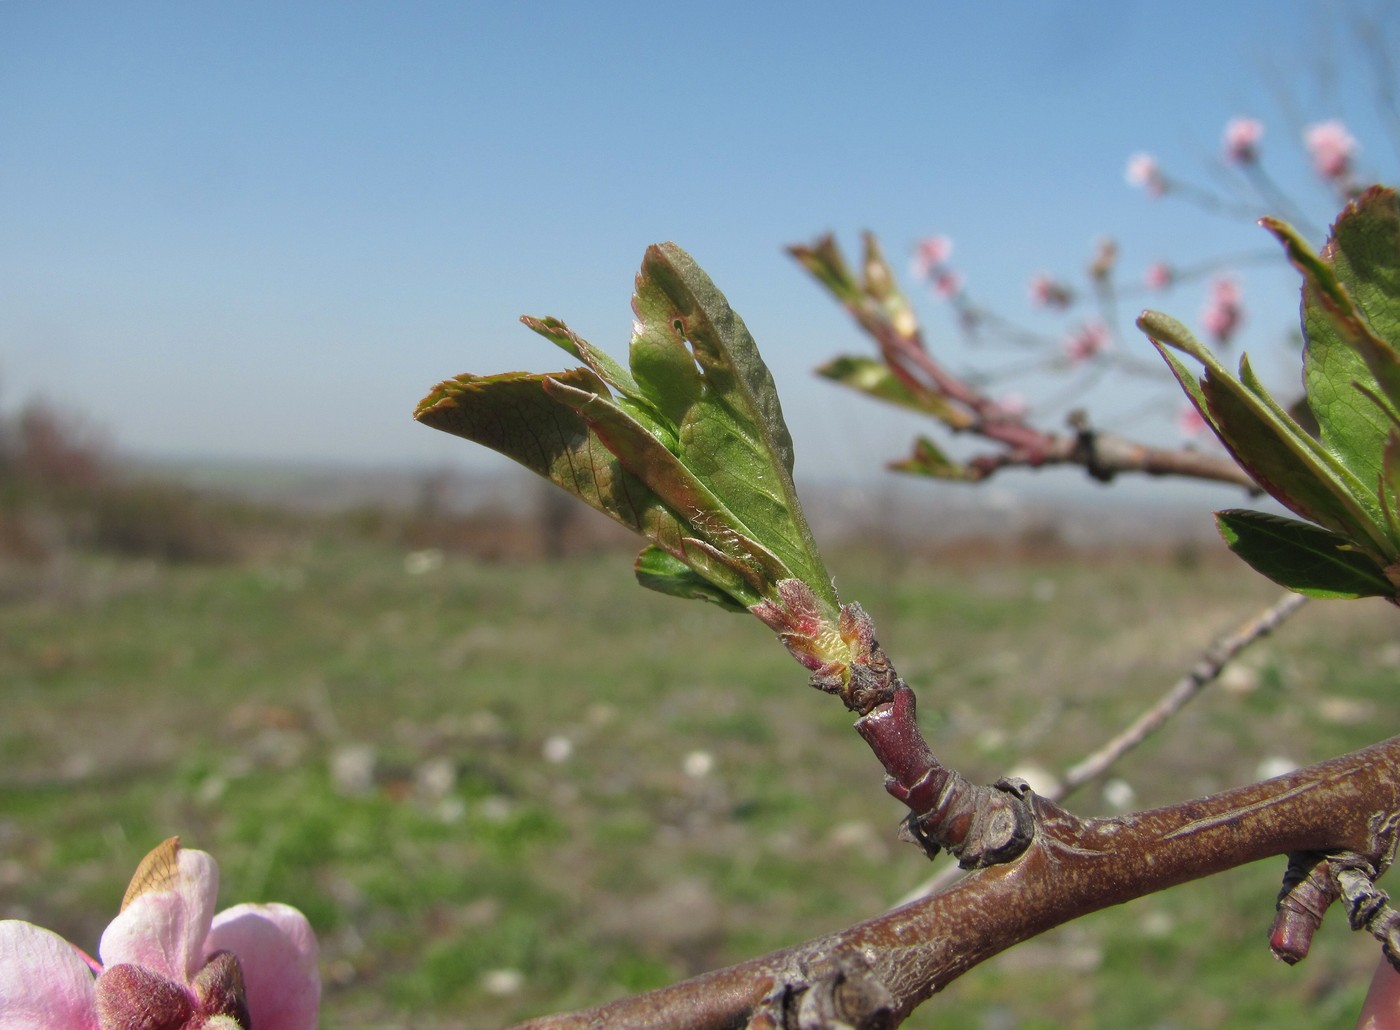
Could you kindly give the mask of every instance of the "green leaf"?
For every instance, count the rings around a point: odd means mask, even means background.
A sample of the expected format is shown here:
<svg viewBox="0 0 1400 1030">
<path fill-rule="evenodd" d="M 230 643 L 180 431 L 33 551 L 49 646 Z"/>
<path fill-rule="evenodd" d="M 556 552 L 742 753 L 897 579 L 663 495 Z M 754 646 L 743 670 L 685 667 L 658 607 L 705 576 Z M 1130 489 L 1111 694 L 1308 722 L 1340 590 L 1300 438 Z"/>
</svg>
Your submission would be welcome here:
<svg viewBox="0 0 1400 1030">
<path fill-rule="evenodd" d="M 1297 425 L 1257 382 L 1246 360 L 1242 361 L 1240 378 L 1234 377 L 1179 321 L 1157 312 L 1145 312 L 1138 321 L 1227 449 L 1260 486 L 1301 516 L 1345 535 L 1370 540 L 1383 550 L 1386 545 L 1373 523 L 1379 510 L 1373 494 L 1331 454 Z M 1167 344 L 1202 362 L 1207 372 L 1199 382 L 1164 350 Z"/>
<path fill-rule="evenodd" d="M 653 545 L 649 545 L 638 556 L 634 568 L 639 583 L 650 589 L 681 598 L 706 600 L 732 611 L 744 611 L 745 607 L 737 602 L 729 592 L 720 589 L 681 560 Z"/>
<path fill-rule="evenodd" d="M 591 394 L 607 395 L 607 386 L 589 369 L 579 368 L 549 376 L 517 372 L 491 376 L 465 374 L 440 384 L 419 403 L 414 418 L 426 425 L 478 442 L 511 458 L 635 531 L 647 534 L 663 532 L 663 522 L 679 525 L 644 483 L 629 475 L 575 411 L 552 396 L 546 388 L 547 380 Z"/>
<path fill-rule="evenodd" d="M 1327 598 L 1355 598 L 1369 596 L 1395 596 L 1398 590 L 1374 560 L 1361 552 L 1345 537 L 1306 523 L 1255 511 L 1234 509 L 1216 512 L 1217 525 L 1227 545 L 1257 571 L 1280 585 L 1312 597 Z"/>
<path fill-rule="evenodd" d="M 833 235 L 828 233 L 819 238 L 813 246 L 793 245 L 788 248 L 788 252 L 831 292 L 838 301 L 849 306 L 857 306 L 861 304 L 864 295 L 861 287 L 845 261 Z"/>
<path fill-rule="evenodd" d="M 1289 259 L 1303 275 L 1304 384 L 1323 445 L 1363 483 L 1372 483 L 1380 468 L 1381 449 L 1391 426 L 1400 418 L 1394 405 L 1400 389 L 1400 361 L 1391 342 L 1375 332 L 1378 325 L 1392 332 L 1397 328 L 1394 307 L 1400 296 L 1387 298 L 1385 290 L 1398 288 L 1396 266 L 1400 259 L 1400 225 L 1393 193 L 1373 190 L 1343 212 L 1322 255 L 1318 257 L 1291 228 L 1275 220 L 1265 220 L 1266 226 L 1284 243 Z"/>
<path fill-rule="evenodd" d="M 627 369 L 554 318 L 524 318 L 525 324 L 588 366 L 551 375 L 460 376 L 439 385 L 416 409 L 418 421 L 497 449 L 650 539 L 636 567 L 640 582 L 657 590 L 757 612 L 808 660 L 844 662 L 847 657 L 837 626 L 839 602 L 800 507 L 792 477 L 795 456 L 773 380 L 743 322 L 704 272 L 678 246 L 663 243 L 648 249 L 635 285 L 634 328 Z M 799 596 L 813 599 L 797 614 L 784 598 Z"/>
<path fill-rule="evenodd" d="M 921 436 L 915 440 L 913 451 L 910 456 L 897 462 L 890 462 L 887 467 L 893 471 L 944 479 L 964 481 L 973 481 L 980 477 L 967 467 L 952 460 L 929 438 Z"/>
<path fill-rule="evenodd" d="M 879 306 L 885 319 L 902 336 L 911 336 L 917 332 L 918 324 L 911 304 L 898 285 L 897 280 L 884 255 L 875 233 L 865 232 L 864 237 L 864 268 L 863 289 L 865 294 Z"/>
<path fill-rule="evenodd" d="M 639 276 L 633 305 L 639 324 L 632 343 L 632 370 L 660 410 L 677 424 L 680 458 L 725 504 L 734 517 L 724 528 L 762 544 L 784 565 L 790 577 L 806 582 L 834 611 L 838 601 L 801 508 L 793 481 L 794 453 L 774 383 L 747 328 L 719 290 L 688 254 L 669 243 L 649 248 Z M 658 382 L 658 370 L 670 370 L 676 379 L 664 386 Z M 682 368 L 683 360 L 698 372 L 698 383 Z M 723 550 L 724 541 L 699 533 Z"/>
<path fill-rule="evenodd" d="M 931 415 L 944 421 L 960 424 L 961 418 L 952 406 L 940 397 L 927 391 L 915 392 L 902 380 L 894 374 L 886 363 L 871 357 L 846 355 L 837 357 L 816 369 L 818 375 L 882 401 Z"/>
</svg>

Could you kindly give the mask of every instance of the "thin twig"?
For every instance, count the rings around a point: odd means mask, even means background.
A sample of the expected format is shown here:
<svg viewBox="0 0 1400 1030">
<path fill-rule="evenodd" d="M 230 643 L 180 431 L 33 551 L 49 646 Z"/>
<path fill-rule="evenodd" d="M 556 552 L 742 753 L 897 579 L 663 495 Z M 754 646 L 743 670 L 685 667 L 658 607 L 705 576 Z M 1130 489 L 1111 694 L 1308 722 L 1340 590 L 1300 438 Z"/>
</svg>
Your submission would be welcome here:
<svg viewBox="0 0 1400 1030">
<path fill-rule="evenodd" d="M 1248 646 L 1271 633 L 1306 601 L 1306 596 L 1288 591 L 1265 609 L 1244 622 L 1236 630 L 1212 644 L 1193 667 L 1172 686 L 1160 699 L 1108 743 L 1070 768 L 1049 795 L 1053 800 L 1060 801 L 1084 785 L 1102 776 L 1120 759 L 1152 735 L 1210 683 L 1217 679 L 1227 664 Z"/>
</svg>

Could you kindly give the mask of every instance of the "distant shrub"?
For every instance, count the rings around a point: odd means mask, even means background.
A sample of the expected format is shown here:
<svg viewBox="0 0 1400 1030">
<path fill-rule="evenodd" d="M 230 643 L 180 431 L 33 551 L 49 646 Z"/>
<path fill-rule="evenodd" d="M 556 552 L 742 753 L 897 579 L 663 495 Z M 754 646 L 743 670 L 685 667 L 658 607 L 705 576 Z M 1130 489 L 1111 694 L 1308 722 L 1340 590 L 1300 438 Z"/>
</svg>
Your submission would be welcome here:
<svg viewBox="0 0 1400 1030">
<path fill-rule="evenodd" d="M 173 562 L 216 562 L 234 559 L 244 551 L 237 517 L 231 506 L 201 495 L 179 484 L 133 477 L 110 452 L 100 433 L 43 402 L 34 402 L 12 418 L 0 420 L 0 556 L 38 561 L 70 547 Z"/>
</svg>

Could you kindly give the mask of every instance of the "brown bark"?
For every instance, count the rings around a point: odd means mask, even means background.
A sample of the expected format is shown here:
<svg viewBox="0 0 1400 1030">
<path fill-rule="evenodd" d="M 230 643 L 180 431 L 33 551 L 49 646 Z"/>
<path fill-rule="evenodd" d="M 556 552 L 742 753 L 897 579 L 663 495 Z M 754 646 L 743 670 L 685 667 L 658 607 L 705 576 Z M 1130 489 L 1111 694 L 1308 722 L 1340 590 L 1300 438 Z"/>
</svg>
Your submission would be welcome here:
<svg viewBox="0 0 1400 1030">
<path fill-rule="evenodd" d="M 1389 865 L 1395 845 L 1395 813 L 1400 811 L 1400 737 L 1367 748 L 1264 782 L 1169 807 L 1108 819 L 1080 819 L 1045 799 L 1030 797 L 1035 829 L 1030 846 L 1012 862 L 978 870 L 942 892 L 845 930 L 654 992 L 579 1013 L 549 1017 L 524 1025 L 537 1030 L 588 1027 L 642 1027 L 713 1028 L 796 1025 L 794 1014 L 805 996 L 825 993 L 851 1026 L 894 1026 L 923 1001 L 975 965 L 1013 945 L 1079 916 L 1259 859 L 1300 852 L 1352 852 L 1379 873 Z"/>
</svg>

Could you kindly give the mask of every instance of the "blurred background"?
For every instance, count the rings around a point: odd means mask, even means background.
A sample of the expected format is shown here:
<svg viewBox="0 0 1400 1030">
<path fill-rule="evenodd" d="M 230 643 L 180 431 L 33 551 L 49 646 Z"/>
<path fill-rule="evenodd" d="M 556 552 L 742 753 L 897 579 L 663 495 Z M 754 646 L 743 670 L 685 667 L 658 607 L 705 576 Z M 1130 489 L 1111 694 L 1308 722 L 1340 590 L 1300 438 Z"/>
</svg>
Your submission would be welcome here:
<svg viewBox="0 0 1400 1030">
<path fill-rule="evenodd" d="M 1340 119 L 1355 138 L 1354 181 L 1392 180 L 1400 139 L 1390 58 L 1396 3 L 1273 2 L 1169 9 L 1160 5 L 1021 3 L 983 8 L 718 3 L 674 12 L 639 4 L 12 3 L 0 11 L 0 693 L 0 916 L 39 921 L 92 951 L 141 855 L 174 833 L 221 860 L 224 902 L 280 899 L 305 909 L 322 937 L 326 1026 L 482 1027 L 661 984 L 875 914 L 927 876 L 927 864 L 893 840 L 898 811 L 840 707 L 818 696 L 757 623 L 637 590 L 626 535 L 483 450 L 412 423 L 415 401 L 450 374 L 561 368 L 568 359 L 515 320 L 550 313 L 619 357 L 631 331 L 631 282 L 647 243 L 675 239 L 699 260 L 744 318 L 773 369 L 797 446 L 799 486 L 842 593 L 868 606 L 949 762 L 985 780 L 1031 764 L 1052 775 L 1099 744 L 1171 683 L 1209 642 L 1276 594 L 1215 542 L 1208 511 L 1247 500 L 1237 489 L 1154 482 L 1091 483 L 1073 471 L 1004 474 L 979 488 L 894 477 L 882 469 L 930 427 L 819 380 L 814 365 L 870 346 L 782 248 L 833 230 L 850 252 L 873 230 L 910 291 L 936 354 L 1053 429 L 1078 405 L 1100 426 L 1154 443 L 1197 446 L 1130 319 L 1146 303 L 1198 324 L 1217 273 L 1239 283 L 1246 317 L 1226 344 L 1249 351 L 1270 383 L 1297 383 L 1297 284 L 1253 220 L 1281 196 L 1317 243 L 1341 200 L 1303 141 L 1308 126 Z M 1335 918 L 1303 967 L 1273 964 L 1264 945 L 1281 863 L 1189 886 L 1078 923 L 974 971 L 909 1026 L 1349 1026 L 1375 952 Z M 1394 726 L 1397 649 L 1387 611 L 1315 603 L 1076 807 L 1105 812 L 1168 803 L 1367 744 Z M 1261 120 L 1260 181 L 1222 155 L 1222 130 L 1240 116 Z M 1090 370 L 1066 360 L 1062 341 L 1109 314 L 1113 361 Z M 961 306 L 914 264 L 922 240 L 948 237 Z M 1124 178 L 1131 155 L 1150 151 L 1172 187 L 1161 196 Z M 1027 287 L 1039 273 L 1073 285 L 1078 308 L 1046 306 Z M 1107 237 L 1118 249 L 1108 302 L 1084 276 Z M 1178 270 L 1170 289 L 1148 292 L 1143 277 L 1159 261 Z M 968 331 L 969 304 L 1017 331 Z"/>
</svg>

